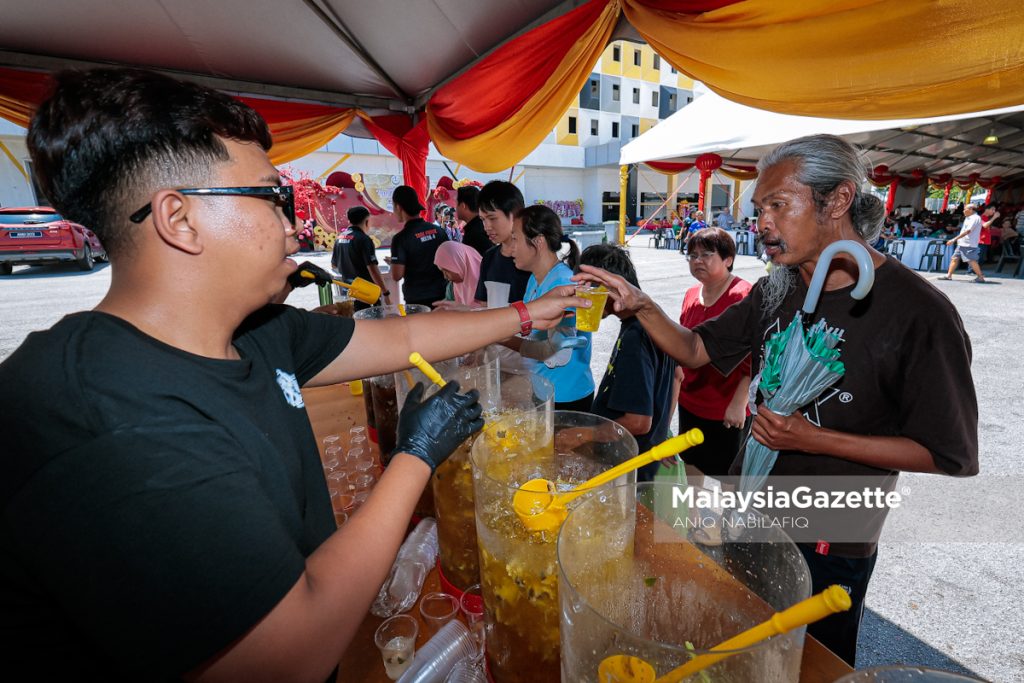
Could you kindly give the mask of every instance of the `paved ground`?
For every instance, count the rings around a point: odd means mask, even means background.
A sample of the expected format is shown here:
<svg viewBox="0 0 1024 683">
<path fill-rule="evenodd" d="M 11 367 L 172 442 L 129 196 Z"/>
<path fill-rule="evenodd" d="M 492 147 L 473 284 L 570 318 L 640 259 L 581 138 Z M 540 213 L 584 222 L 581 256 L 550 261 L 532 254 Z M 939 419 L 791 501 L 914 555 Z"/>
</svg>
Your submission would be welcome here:
<svg viewBox="0 0 1024 683">
<path fill-rule="evenodd" d="M 993 681 L 1024 682 L 1024 571 L 1024 543 L 996 543 L 993 538 L 968 537 L 957 543 L 887 543 L 884 536 L 867 603 L 868 607 L 858 658 L 860 667 L 890 663 L 914 663 L 973 673 Z M 992 485 L 1018 473 L 1020 448 L 1024 431 L 1024 366 L 1021 349 L 1024 314 L 1024 281 L 995 276 L 989 286 L 970 284 L 962 274 L 957 282 L 941 282 L 928 279 L 951 298 L 962 315 L 974 347 L 974 379 L 979 401 L 982 475 L 958 482 L 947 504 L 953 511 L 984 495 Z M 0 278 L 0 361 L 7 357 L 32 330 L 46 328 L 68 313 L 93 307 L 100 299 L 111 281 L 109 267 L 101 264 L 91 274 L 57 266 L 17 268 L 12 276 Z M 695 283 L 677 252 L 646 249 L 643 236 L 632 250 L 642 285 L 673 315 L 677 314 L 685 289 Z M 601 376 L 617 331 L 617 324 L 607 321 L 595 336 L 594 373 Z M 763 265 L 753 257 L 739 257 L 735 273 L 751 281 L 763 274 Z M 309 287 L 295 293 L 289 302 L 309 309 L 317 305 L 315 288 Z M 929 474 L 903 476 L 900 483 L 918 486 L 934 480 Z M 1016 519 L 994 520 L 994 524 L 1017 524 Z M 942 401 L 943 397 L 924 397 L 920 400 Z M 314 259 L 327 266 L 326 255 Z M 1012 500 L 1021 500 L 1018 488 Z"/>
</svg>

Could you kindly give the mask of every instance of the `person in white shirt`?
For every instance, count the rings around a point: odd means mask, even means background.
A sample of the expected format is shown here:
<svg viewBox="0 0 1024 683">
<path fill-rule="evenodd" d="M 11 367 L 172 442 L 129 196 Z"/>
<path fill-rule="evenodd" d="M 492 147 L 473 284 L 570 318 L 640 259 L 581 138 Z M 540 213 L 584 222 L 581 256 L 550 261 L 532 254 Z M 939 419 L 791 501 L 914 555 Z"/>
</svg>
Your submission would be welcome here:
<svg viewBox="0 0 1024 683">
<path fill-rule="evenodd" d="M 734 223 L 732 215 L 727 210 L 723 209 L 718 215 L 716 219 L 716 225 L 721 228 L 727 230 L 731 229 Z"/>
<path fill-rule="evenodd" d="M 979 239 L 983 224 L 982 218 L 977 214 L 977 205 L 968 203 L 964 208 L 964 214 L 965 218 L 960 233 L 946 242 L 947 245 L 952 245 L 955 241 L 957 245 L 950 262 L 947 274 L 939 279 L 952 280 L 953 274 L 960 265 L 961 260 L 965 260 L 976 275 L 974 282 L 979 283 L 984 283 L 985 279 L 978 262 L 979 250 Z M 993 219 L 994 221 L 999 214 L 995 213 Z"/>
</svg>

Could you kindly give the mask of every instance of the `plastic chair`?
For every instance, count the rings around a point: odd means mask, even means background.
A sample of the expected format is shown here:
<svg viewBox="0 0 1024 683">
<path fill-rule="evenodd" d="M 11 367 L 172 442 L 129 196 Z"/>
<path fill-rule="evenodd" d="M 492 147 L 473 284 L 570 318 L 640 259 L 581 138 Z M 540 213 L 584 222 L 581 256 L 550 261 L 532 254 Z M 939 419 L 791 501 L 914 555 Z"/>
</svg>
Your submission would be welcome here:
<svg viewBox="0 0 1024 683">
<path fill-rule="evenodd" d="M 889 253 L 898 260 L 902 260 L 906 244 L 904 239 L 893 239 L 889 245 Z"/>
<path fill-rule="evenodd" d="M 1005 264 L 1016 264 L 1013 273 L 1013 277 L 1019 277 L 1021 273 L 1023 264 L 1021 253 L 1020 236 L 1011 241 L 1003 243 L 1000 258 L 995 271 L 1000 274 Z"/>
<path fill-rule="evenodd" d="M 921 258 L 918 269 L 922 271 L 941 271 L 945 252 L 945 243 L 941 240 L 931 240 L 926 246 L 925 250 Z"/>
</svg>

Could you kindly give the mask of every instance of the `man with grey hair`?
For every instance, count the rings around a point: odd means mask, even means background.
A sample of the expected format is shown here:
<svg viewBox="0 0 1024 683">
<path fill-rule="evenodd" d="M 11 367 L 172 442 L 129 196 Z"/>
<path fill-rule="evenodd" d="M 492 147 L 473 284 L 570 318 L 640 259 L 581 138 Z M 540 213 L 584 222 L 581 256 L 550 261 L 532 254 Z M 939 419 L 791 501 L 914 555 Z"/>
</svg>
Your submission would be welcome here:
<svg viewBox="0 0 1024 683">
<path fill-rule="evenodd" d="M 817 135 L 786 142 L 761 159 L 753 203 L 760 211 L 758 224 L 771 265 L 770 275 L 756 283 L 750 295 L 717 318 L 690 330 L 675 323 L 648 296 L 620 278 L 584 265 L 577 279 L 602 283 L 609 288 L 616 312 L 632 311 L 656 344 L 686 368 L 710 364 L 726 375 L 750 354 L 754 372 L 763 369 L 765 341 L 790 323 L 804 300 L 812 274 L 825 247 L 839 240 L 855 240 L 869 250 L 875 269 L 875 284 L 869 296 L 857 302 L 848 295 L 858 276 L 855 260 L 843 253 L 832 260 L 812 323 L 822 318 L 839 330 L 845 375 L 815 400 L 786 417 L 759 406 L 751 431 L 754 439 L 779 453 L 769 483 L 780 482 L 779 476 L 801 477 L 817 491 L 830 491 L 848 486 L 854 477 L 890 492 L 901 470 L 969 477 L 977 473 L 977 404 L 970 371 L 971 345 L 955 308 L 943 294 L 895 259 L 869 248 L 881 229 L 884 212 L 881 200 L 862 190 L 866 167 L 856 148 L 836 136 Z M 865 594 L 877 555 L 877 543 L 886 509 L 862 509 L 840 513 L 847 526 L 815 527 L 813 537 L 791 530 L 809 566 L 814 592 L 838 583 L 852 595 L 853 609 L 810 625 L 808 632 L 853 665 Z M 738 473 L 743 460 L 740 454 L 731 469 Z M 842 533 L 856 527 L 857 534 Z"/>
</svg>

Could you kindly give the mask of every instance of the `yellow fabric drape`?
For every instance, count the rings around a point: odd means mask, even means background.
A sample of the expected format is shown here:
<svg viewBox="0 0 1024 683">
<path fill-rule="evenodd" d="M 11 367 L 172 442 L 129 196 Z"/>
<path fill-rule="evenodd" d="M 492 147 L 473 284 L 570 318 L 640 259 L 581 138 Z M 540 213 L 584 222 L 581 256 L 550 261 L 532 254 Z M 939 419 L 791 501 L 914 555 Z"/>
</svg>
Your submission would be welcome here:
<svg viewBox="0 0 1024 683">
<path fill-rule="evenodd" d="M 716 172 L 721 174 L 733 180 L 741 181 L 757 179 L 758 175 L 758 171 L 731 170 L 723 167 L 718 169 Z"/>
<path fill-rule="evenodd" d="M 518 111 L 495 127 L 479 135 L 461 140 L 450 136 L 432 121 L 428 105 L 427 124 L 430 137 L 440 153 L 446 157 L 480 172 L 497 172 L 511 167 L 523 159 L 549 135 L 559 119 L 570 108 L 610 39 L 620 13 L 619 0 L 612 0 L 607 4 L 599 18 L 569 50 L 558 69 L 538 91 L 534 93 Z"/>
<path fill-rule="evenodd" d="M 273 145 L 268 154 L 272 163 L 276 165 L 283 164 L 311 153 L 321 148 L 349 127 L 356 114 L 356 109 L 348 109 L 328 115 L 279 123 L 270 123 L 269 127 L 273 138 Z"/>
<path fill-rule="evenodd" d="M 728 99 L 754 107 L 788 114 L 860 119 L 909 118 L 963 113 L 1020 104 L 1024 99 L 1024 11 L 1019 0 L 899 0 L 746 0 L 703 14 L 680 14 L 646 8 L 641 0 L 622 0 L 626 17 L 658 54 L 682 71 Z M 950 28 L 938 30 L 937 21 Z"/>
<path fill-rule="evenodd" d="M 34 111 L 34 106 L 29 103 L 10 97 L 4 95 L 0 92 L 0 117 L 24 128 L 28 127 L 32 115 Z"/>
</svg>

